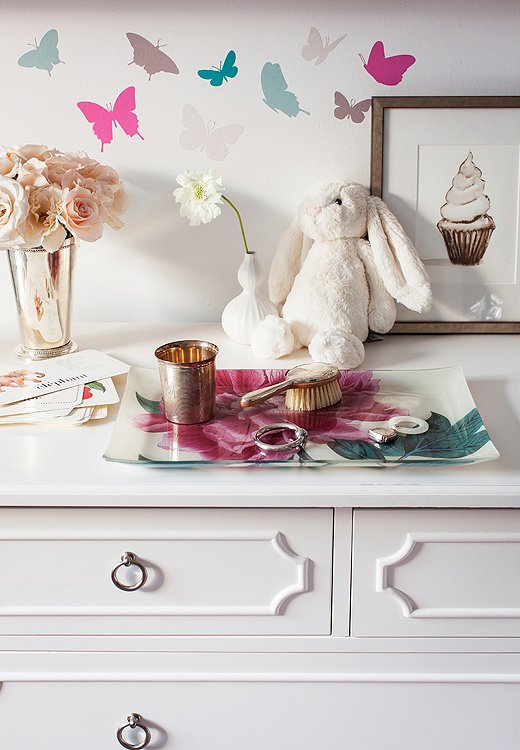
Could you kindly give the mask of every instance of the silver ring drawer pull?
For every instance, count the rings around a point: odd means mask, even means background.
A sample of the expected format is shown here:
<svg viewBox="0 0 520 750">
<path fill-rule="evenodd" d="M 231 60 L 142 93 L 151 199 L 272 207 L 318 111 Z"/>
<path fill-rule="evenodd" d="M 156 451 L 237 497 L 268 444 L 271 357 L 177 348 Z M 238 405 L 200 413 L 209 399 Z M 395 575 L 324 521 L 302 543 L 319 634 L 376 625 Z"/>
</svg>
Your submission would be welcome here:
<svg viewBox="0 0 520 750">
<path fill-rule="evenodd" d="M 120 727 L 117 731 L 117 739 L 121 746 L 130 750 L 140 750 L 148 745 L 151 740 L 151 735 L 150 731 L 146 725 L 142 723 L 142 717 L 136 713 L 132 713 L 127 718 L 128 723 Z M 128 728 L 134 730 L 136 728 L 144 732 L 144 737 L 139 743 L 131 743 L 126 740 L 123 735 Z"/>
<path fill-rule="evenodd" d="M 147 579 L 147 572 L 145 567 L 137 559 L 136 555 L 131 552 L 125 552 L 121 557 L 121 563 L 114 568 L 111 574 L 112 581 L 117 588 L 124 591 L 133 591 L 137 590 L 143 586 Z M 141 573 L 140 578 L 134 585 L 128 585 L 121 582 L 117 576 L 118 570 L 123 567 L 129 567 L 133 565 L 137 567 Z"/>
</svg>

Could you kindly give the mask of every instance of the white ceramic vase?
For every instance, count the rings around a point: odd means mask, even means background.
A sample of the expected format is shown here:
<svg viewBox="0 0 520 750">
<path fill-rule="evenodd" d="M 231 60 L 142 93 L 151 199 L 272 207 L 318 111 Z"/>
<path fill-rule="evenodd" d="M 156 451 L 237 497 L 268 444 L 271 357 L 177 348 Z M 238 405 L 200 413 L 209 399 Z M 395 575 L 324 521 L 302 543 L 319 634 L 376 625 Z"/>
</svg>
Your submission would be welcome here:
<svg viewBox="0 0 520 750">
<path fill-rule="evenodd" d="M 245 254 L 242 262 L 238 270 L 237 278 L 243 291 L 226 305 L 222 314 L 222 325 L 225 332 L 233 341 L 248 346 L 251 342 L 253 333 L 257 325 L 269 314 L 279 315 L 275 305 L 264 295 L 258 291 L 262 280 L 262 272 L 254 251 Z"/>
</svg>

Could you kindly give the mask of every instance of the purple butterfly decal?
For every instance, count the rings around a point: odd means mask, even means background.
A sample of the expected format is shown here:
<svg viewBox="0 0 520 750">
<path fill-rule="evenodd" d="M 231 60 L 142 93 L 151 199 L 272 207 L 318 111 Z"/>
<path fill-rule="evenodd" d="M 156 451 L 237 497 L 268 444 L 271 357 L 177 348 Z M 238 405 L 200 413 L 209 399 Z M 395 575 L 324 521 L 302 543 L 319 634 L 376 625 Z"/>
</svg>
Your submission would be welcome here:
<svg viewBox="0 0 520 750">
<path fill-rule="evenodd" d="M 129 32 L 126 35 L 133 49 L 134 55 L 133 59 L 128 65 L 135 64 L 143 68 L 149 76 L 149 80 L 151 80 L 151 76 L 159 72 L 164 72 L 178 74 L 179 69 L 175 62 L 165 53 L 161 51 L 160 47 L 166 45 L 159 45 L 159 39 L 156 46 L 145 38 L 137 34 Z"/>
<path fill-rule="evenodd" d="M 350 118 L 355 123 L 360 123 L 364 121 L 366 112 L 368 112 L 371 106 L 371 99 L 367 99 L 357 102 L 353 99 L 349 101 L 341 92 L 337 91 L 336 90 L 334 98 L 335 104 L 337 105 L 334 111 L 334 116 L 338 119 Z"/>
</svg>

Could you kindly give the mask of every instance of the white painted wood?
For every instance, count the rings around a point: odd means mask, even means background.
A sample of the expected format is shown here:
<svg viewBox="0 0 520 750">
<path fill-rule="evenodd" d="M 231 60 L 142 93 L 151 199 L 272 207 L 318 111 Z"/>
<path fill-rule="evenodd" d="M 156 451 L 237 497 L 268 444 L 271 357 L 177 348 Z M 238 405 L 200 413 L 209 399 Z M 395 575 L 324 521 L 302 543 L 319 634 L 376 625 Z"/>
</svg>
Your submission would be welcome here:
<svg viewBox="0 0 520 750">
<path fill-rule="evenodd" d="M 332 636 L 348 636 L 350 632 L 350 603 L 351 581 L 352 525 L 352 509 L 337 508 L 334 513 L 333 575 L 332 604 Z"/>
<path fill-rule="evenodd" d="M 45 510 L 5 509 L 0 512 L 0 632 L 11 634 L 151 634 L 194 633 L 219 634 L 330 633 L 330 602 L 332 554 L 332 511 L 305 509 L 292 511 L 264 510 L 106 509 Z M 148 571 L 148 580 L 140 590 L 128 592 L 121 591 L 111 581 L 111 572 L 127 549 L 135 554 Z"/>
<path fill-rule="evenodd" d="M 130 712 L 139 712 L 148 723 L 152 732 L 152 747 L 179 750 L 210 748 L 214 750 L 263 750 L 267 747 L 342 750 L 347 746 L 358 748 L 384 748 L 388 750 L 436 750 L 440 747 L 456 747 L 487 750 L 491 747 L 512 749 L 518 744 L 520 685 L 425 684 L 421 685 L 352 684 L 220 683 L 148 683 L 58 683 L 5 683 L 0 691 L 0 723 L 3 745 L 10 750 L 25 750 L 29 747 L 113 750 L 117 749 L 116 732 Z"/>
<path fill-rule="evenodd" d="M 385 470 L 355 468 L 309 467 L 299 470 L 276 468 L 154 470 L 147 467 L 109 464 L 101 458 L 109 439 L 117 407 L 110 408 L 110 417 L 105 422 L 72 429 L 55 429 L 23 425 L 0 430 L 0 504 L 63 505 L 73 504 L 134 506 L 167 505 L 242 507 L 244 503 L 267 507 L 302 506 L 376 506 L 520 507 L 520 465 L 517 458 L 520 439 L 520 349 L 517 336 L 388 336 L 384 341 L 368 344 L 364 368 L 429 368 L 459 364 L 463 366 L 470 388 L 501 456 L 500 460 L 480 465 L 452 467 L 407 467 Z M 135 365 L 155 367 L 153 353 L 157 345 L 173 338 L 207 338 L 219 344 L 218 367 L 280 366 L 280 362 L 255 360 L 250 348 L 232 343 L 223 333 L 219 325 L 202 323 L 161 325 L 115 324 L 77 325 L 77 338 L 82 348 L 98 348 Z M 0 362 L 10 358 L 16 342 L 16 329 L 5 326 L 0 327 Z M 305 360 L 303 351 L 283 360 L 284 368 Z"/>
<path fill-rule="evenodd" d="M 520 510 L 410 510 L 376 511 L 360 510 L 355 512 L 353 547 L 353 634 L 359 636 L 520 636 L 520 585 L 516 572 L 520 566 Z"/>
</svg>

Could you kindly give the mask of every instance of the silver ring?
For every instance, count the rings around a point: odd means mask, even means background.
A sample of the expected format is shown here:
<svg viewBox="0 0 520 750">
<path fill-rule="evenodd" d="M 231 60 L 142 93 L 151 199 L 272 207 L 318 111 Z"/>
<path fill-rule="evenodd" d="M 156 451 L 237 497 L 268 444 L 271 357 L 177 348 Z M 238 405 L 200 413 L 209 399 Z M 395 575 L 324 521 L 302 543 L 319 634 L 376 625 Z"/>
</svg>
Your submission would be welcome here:
<svg viewBox="0 0 520 750">
<path fill-rule="evenodd" d="M 388 422 L 389 427 L 395 430 L 399 435 L 409 435 L 422 434 L 428 431 L 430 425 L 425 420 L 414 416 L 394 416 L 389 419 Z"/>
<path fill-rule="evenodd" d="M 127 718 L 128 723 L 120 727 L 117 731 L 117 739 L 121 746 L 129 750 L 141 750 L 149 744 L 151 739 L 151 733 L 147 726 L 142 723 L 142 717 L 136 713 L 132 713 Z M 123 734 L 127 728 L 133 729 L 138 728 L 144 732 L 144 739 L 140 742 L 133 744 L 124 739 Z"/>
<path fill-rule="evenodd" d="M 113 569 L 111 575 L 112 581 L 117 588 L 124 591 L 133 591 L 137 590 L 143 586 L 147 579 L 147 573 L 146 569 L 137 559 L 135 554 L 131 552 L 125 552 L 121 557 L 122 562 Z M 141 578 L 135 584 L 131 585 L 123 584 L 117 577 L 118 570 L 122 567 L 129 567 L 132 565 L 136 566 L 141 572 Z"/>
<path fill-rule="evenodd" d="M 264 451 L 269 451 L 280 452 L 295 449 L 298 451 L 304 448 L 308 435 L 307 430 L 292 423 L 275 423 L 263 427 L 254 433 L 254 441 L 257 446 Z M 286 430 L 290 431 L 294 433 L 294 439 L 288 443 L 280 444 L 273 444 L 264 442 L 261 438 L 266 434 L 282 432 Z"/>
</svg>

